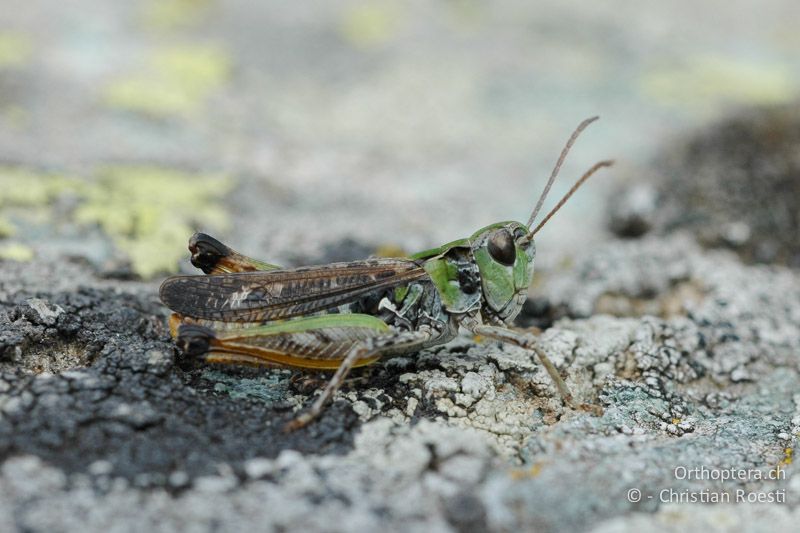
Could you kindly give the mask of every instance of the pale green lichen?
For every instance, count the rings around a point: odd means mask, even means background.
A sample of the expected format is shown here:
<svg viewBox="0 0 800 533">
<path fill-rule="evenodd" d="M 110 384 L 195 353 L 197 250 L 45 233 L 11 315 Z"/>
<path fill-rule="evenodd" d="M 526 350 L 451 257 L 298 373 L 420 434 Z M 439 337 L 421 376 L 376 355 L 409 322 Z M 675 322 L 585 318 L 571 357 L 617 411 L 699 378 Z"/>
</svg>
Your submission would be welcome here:
<svg viewBox="0 0 800 533">
<path fill-rule="evenodd" d="M 97 183 L 86 191 L 85 201 L 75 210 L 76 222 L 98 224 L 129 257 L 134 271 L 143 277 L 150 277 L 158 273 L 174 271 L 178 262 L 185 254 L 186 241 L 197 225 L 223 230 L 227 224 L 227 216 L 219 201 L 230 189 L 231 180 L 223 176 L 194 174 L 160 167 L 134 166 L 114 166 L 99 170 Z"/>
<path fill-rule="evenodd" d="M 0 208 L 12 206 L 17 207 L 30 207 L 43 206 L 48 204 L 67 191 L 76 191 L 81 188 L 82 184 L 73 178 L 64 175 L 38 172 L 18 167 L 0 167 L 0 182 L 2 186 L 0 190 Z"/>
<path fill-rule="evenodd" d="M 52 205 L 67 195 L 72 195 L 77 206 L 68 216 L 75 222 L 82 224 L 96 224 L 108 235 L 115 245 L 129 257 L 134 272 L 145 278 L 164 272 L 175 272 L 180 259 L 185 256 L 187 238 L 198 226 L 219 230 L 227 228 L 227 217 L 220 200 L 231 188 L 233 180 L 223 175 L 198 174 L 154 166 L 125 166 L 101 167 L 94 175 L 83 180 L 63 175 L 37 172 L 22 168 L 0 166 L 0 237 L 13 235 L 18 230 L 12 221 L 23 220 L 32 225 L 52 225 Z M 0 257 L 27 260 L 33 257 L 33 252 L 24 245 L 10 243 Z"/>
<path fill-rule="evenodd" d="M 143 7 L 143 17 L 145 28 L 168 31 L 196 26 L 205 19 L 212 4 L 211 0 L 149 0 Z"/>
<path fill-rule="evenodd" d="M 402 4 L 389 0 L 385 0 L 377 2 L 369 2 L 354 6 L 344 11 L 340 24 L 340 33 L 345 40 L 358 47 L 367 47 L 381 44 L 390 40 L 398 31 L 399 23 L 402 19 Z"/>
<path fill-rule="evenodd" d="M 798 79 L 792 77 L 788 68 L 784 64 L 757 63 L 721 56 L 704 55 L 689 58 L 680 65 L 665 67 L 649 72 L 642 77 L 640 85 L 644 93 L 659 102 L 670 105 L 705 107 L 711 102 L 749 104 L 774 104 L 787 101 L 794 97 L 797 87 Z"/>
<path fill-rule="evenodd" d="M 112 107 L 158 117 L 181 116 L 189 116 L 202 110 L 208 98 L 221 88 L 228 79 L 231 67 L 228 54 L 220 47 L 212 45 L 194 45 L 173 47 L 155 50 L 147 60 L 141 71 L 113 81 L 104 91 L 104 97 L 107 104 Z"/>
<path fill-rule="evenodd" d="M 9 31 L 0 31 L 0 69 L 19 67 L 25 65 L 29 60 L 32 54 L 33 48 L 30 38 L 23 34 Z"/>
<path fill-rule="evenodd" d="M 7 238 L 15 235 L 18 230 L 16 222 L 24 220 L 34 224 L 44 224 L 48 222 L 48 205 L 64 194 L 70 192 L 77 194 L 83 183 L 71 177 L 59 174 L 37 172 L 19 167 L 0 167 L 0 220 L 0 238 Z M 16 257 L 20 256 L 19 248 L 14 248 L 12 255 Z M 21 256 L 26 257 L 30 254 L 22 253 Z"/>
<path fill-rule="evenodd" d="M 16 242 L 8 242 L 6 243 L 0 243 L 0 260 L 10 260 L 22 262 L 32 261 L 34 255 L 33 249 L 23 244 Z"/>
<path fill-rule="evenodd" d="M 13 236 L 16 232 L 16 228 L 7 218 L 0 217 L 0 238 L 7 238 Z"/>
</svg>

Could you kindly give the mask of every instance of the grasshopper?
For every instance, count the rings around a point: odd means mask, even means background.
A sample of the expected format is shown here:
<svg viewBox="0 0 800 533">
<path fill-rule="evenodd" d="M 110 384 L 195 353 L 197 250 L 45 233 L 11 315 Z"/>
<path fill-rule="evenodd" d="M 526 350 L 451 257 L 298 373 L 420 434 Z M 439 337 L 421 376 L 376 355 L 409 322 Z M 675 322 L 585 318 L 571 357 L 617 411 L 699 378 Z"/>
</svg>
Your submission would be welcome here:
<svg viewBox="0 0 800 533">
<path fill-rule="evenodd" d="M 534 335 L 508 328 L 521 309 L 534 273 L 535 246 L 533 237 L 581 185 L 600 168 L 610 166 L 613 161 L 601 161 L 592 166 L 534 229 L 530 229 L 568 152 L 580 133 L 598 117 L 584 120 L 570 136 L 526 225 L 514 221 L 491 224 L 465 238 L 403 258 L 380 258 L 287 269 L 244 256 L 207 235 L 198 232 L 190 240 L 191 263 L 208 275 L 168 277 L 159 288 L 162 302 L 174 312 L 170 318 L 170 331 L 180 349 L 189 356 L 204 356 L 207 362 L 264 366 L 277 366 L 336 371 L 310 407 L 285 426 L 286 431 L 303 427 L 319 416 L 328 400 L 335 394 L 352 368 L 367 365 L 385 356 L 418 351 L 453 340 L 461 326 L 475 335 L 517 345 L 535 352 L 567 405 L 574 406 L 570 392 L 553 364 L 539 346 Z"/>
</svg>

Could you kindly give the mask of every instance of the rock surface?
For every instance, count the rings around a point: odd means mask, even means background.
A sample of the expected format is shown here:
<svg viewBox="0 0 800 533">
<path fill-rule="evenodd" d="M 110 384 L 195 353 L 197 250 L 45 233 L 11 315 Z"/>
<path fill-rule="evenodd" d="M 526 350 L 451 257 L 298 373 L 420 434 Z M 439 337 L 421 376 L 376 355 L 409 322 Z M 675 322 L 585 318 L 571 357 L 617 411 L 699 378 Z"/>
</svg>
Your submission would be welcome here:
<svg viewBox="0 0 800 533">
<path fill-rule="evenodd" d="M 287 373 L 207 367 L 177 358 L 170 344 L 150 285 L 136 283 L 42 293 L 43 283 L 28 271 L 24 285 L 14 287 L 16 303 L 3 305 L 0 449 L 5 457 L 0 484 L 6 519 L 22 530 L 105 528 L 135 519 L 136 527 L 204 529 L 219 518 L 227 528 L 262 527 L 331 530 L 457 530 L 582 529 L 617 530 L 628 513 L 650 513 L 634 522 L 672 528 L 664 512 L 726 528 L 717 507 L 703 513 L 687 506 L 663 505 L 664 491 L 757 494 L 784 490 L 787 504 L 774 512 L 780 520 L 791 521 L 797 500 L 791 460 L 800 424 L 800 378 L 797 357 L 800 347 L 800 274 L 782 267 L 746 266 L 726 252 L 704 252 L 687 237 L 679 236 L 605 244 L 577 258 L 573 267 L 548 276 L 539 296 L 566 315 L 539 337 L 581 402 L 599 406 L 602 412 L 564 409 L 543 370 L 523 350 L 461 338 L 446 348 L 388 360 L 357 374 L 317 425 L 287 436 L 277 430 L 295 406 L 308 403 L 309 397 L 294 390 Z M 688 479 L 684 471 L 703 467 L 715 471 L 747 469 L 766 479 Z M 759 514 L 746 504 L 729 507 L 727 519 L 758 520 Z M 630 502 L 629 490 L 641 490 L 642 501 Z M 13 267 L 3 274 L 17 280 Z"/>
<path fill-rule="evenodd" d="M 690 197 L 697 160 L 673 146 L 737 106 L 790 105 L 800 86 L 796 0 L 774 0 L 756 8 L 746 0 L 719 6 L 683 0 L 641 8 L 632 2 L 416 2 L 337 0 L 311 7 L 304 2 L 185 0 L 51 2 L 34 0 L 0 10 L 0 531 L 593 531 L 790 529 L 798 522 L 799 479 L 792 458 L 800 428 L 800 272 L 777 264 L 752 265 L 730 252 L 709 250 L 671 224 L 638 240 L 614 240 L 604 228 L 612 182 L 669 152 L 677 199 Z M 190 270 L 185 242 L 195 229 L 213 233 L 240 251 L 286 266 L 425 250 L 498 220 L 526 218 L 567 135 L 581 119 L 599 113 L 604 117 L 577 142 L 546 205 L 551 207 L 581 171 L 599 159 L 617 158 L 617 167 L 591 180 L 537 237 L 537 274 L 519 326 L 531 327 L 583 406 L 565 409 L 539 363 L 526 351 L 464 336 L 434 350 L 386 360 L 354 373 L 318 422 L 292 435 L 278 431 L 320 386 L 314 374 L 296 380 L 289 371 L 214 367 L 183 357 L 169 339 L 157 285 L 164 274 Z M 796 206 L 787 195 L 798 153 L 781 144 L 747 144 L 748 118 L 702 163 L 715 192 L 740 159 L 726 157 L 745 141 L 746 162 L 757 175 L 768 147 L 770 186 L 747 188 L 749 174 L 737 174 L 736 203 L 709 203 L 711 220 L 724 226 L 754 196 L 760 201 L 743 219 L 762 242 L 796 245 L 785 224 L 770 225 L 768 205 Z M 627 214 L 643 223 L 660 205 L 653 188 L 628 197 Z M 791 257 L 777 253 L 757 257 L 768 262 Z"/>
<path fill-rule="evenodd" d="M 800 132 L 800 105 L 794 104 L 744 110 L 662 150 L 647 170 L 639 169 L 635 180 L 616 197 L 611 208 L 611 227 L 620 236 L 639 236 L 653 229 L 663 234 L 678 228 L 689 229 L 705 246 L 734 249 L 745 261 L 783 264 L 800 267 Z"/>
</svg>

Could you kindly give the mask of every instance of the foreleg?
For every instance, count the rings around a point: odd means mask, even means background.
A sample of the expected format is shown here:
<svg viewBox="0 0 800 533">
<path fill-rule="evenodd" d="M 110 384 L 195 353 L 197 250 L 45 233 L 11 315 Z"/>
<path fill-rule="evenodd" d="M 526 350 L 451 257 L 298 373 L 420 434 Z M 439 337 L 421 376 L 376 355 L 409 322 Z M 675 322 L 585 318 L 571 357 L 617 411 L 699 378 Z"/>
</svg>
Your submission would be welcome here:
<svg viewBox="0 0 800 533">
<path fill-rule="evenodd" d="M 532 334 L 517 331 L 510 329 L 486 325 L 477 325 L 471 329 L 474 334 L 497 340 L 518 346 L 525 349 L 529 349 L 535 352 L 556 386 L 564 403 L 573 408 L 575 408 L 572 395 L 558 371 L 539 345 L 538 339 Z"/>
</svg>

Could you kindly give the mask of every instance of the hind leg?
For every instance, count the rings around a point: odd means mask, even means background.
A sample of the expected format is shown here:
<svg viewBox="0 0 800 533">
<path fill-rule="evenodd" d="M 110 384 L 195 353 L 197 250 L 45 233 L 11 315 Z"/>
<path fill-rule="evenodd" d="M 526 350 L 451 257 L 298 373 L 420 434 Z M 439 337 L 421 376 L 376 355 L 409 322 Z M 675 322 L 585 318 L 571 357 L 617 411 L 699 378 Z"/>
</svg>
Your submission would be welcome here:
<svg viewBox="0 0 800 533">
<path fill-rule="evenodd" d="M 400 332 L 376 337 L 356 344 L 349 352 L 323 390 L 310 407 L 284 426 L 284 431 L 290 432 L 308 425 L 322 413 L 326 404 L 339 389 L 350 371 L 357 361 L 368 359 L 389 351 L 413 350 L 415 346 L 420 346 L 432 337 L 429 330 L 419 330 L 421 331 Z"/>
</svg>

